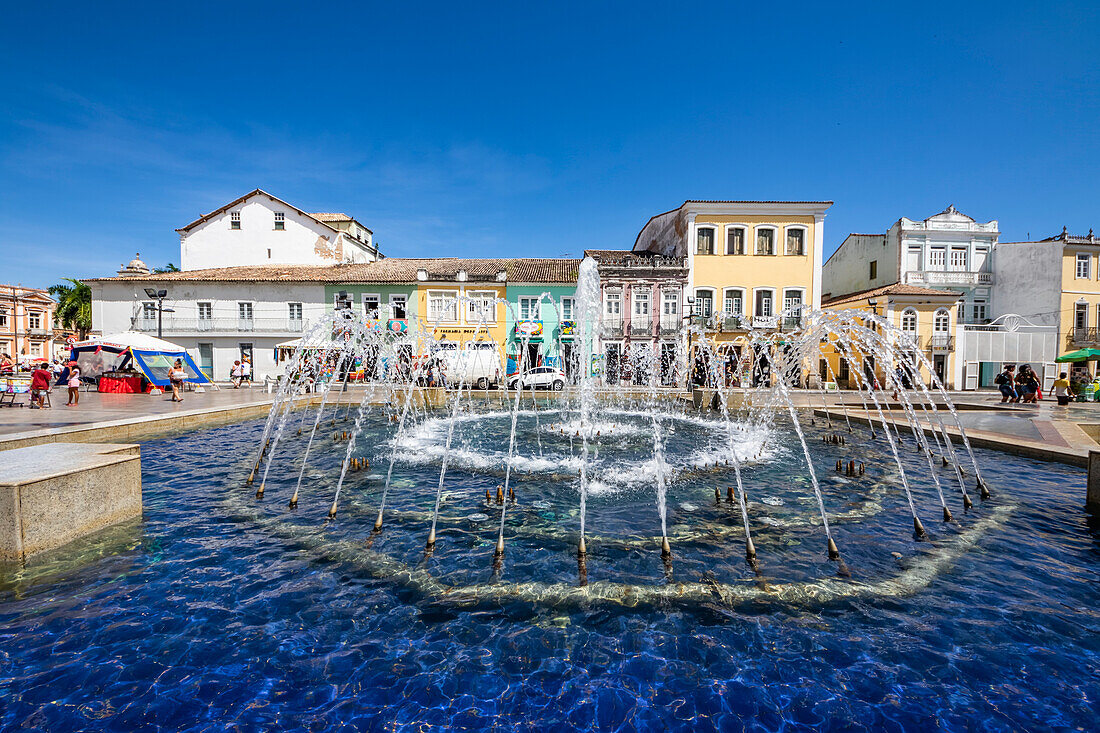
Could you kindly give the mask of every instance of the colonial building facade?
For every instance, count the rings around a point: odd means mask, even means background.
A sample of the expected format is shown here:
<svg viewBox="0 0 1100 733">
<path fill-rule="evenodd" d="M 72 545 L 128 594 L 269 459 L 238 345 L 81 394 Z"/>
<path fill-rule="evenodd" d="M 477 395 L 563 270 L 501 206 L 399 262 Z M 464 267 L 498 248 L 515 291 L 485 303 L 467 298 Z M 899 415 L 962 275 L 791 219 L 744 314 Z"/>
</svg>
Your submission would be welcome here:
<svg viewBox="0 0 1100 733">
<path fill-rule="evenodd" d="M 257 189 L 178 229 L 181 246 L 181 269 L 189 270 L 258 265 L 323 265 L 372 262 L 381 256 L 374 245 L 372 232 L 348 215 L 340 213 L 308 213 L 260 189 Z"/>
<path fill-rule="evenodd" d="M 13 285 L 0 285 L 0 354 L 6 354 L 19 364 L 54 358 L 57 354 L 53 353 L 53 322 L 56 303 L 46 290 Z"/>
</svg>

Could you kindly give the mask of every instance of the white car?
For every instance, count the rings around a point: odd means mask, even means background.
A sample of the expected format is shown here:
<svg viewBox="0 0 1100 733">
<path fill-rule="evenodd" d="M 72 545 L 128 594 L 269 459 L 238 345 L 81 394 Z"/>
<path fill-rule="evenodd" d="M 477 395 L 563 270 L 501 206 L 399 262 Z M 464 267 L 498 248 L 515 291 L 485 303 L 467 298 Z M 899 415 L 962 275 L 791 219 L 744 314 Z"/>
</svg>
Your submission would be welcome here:
<svg viewBox="0 0 1100 733">
<path fill-rule="evenodd" d="M 522 389 L 543 388 L 559 391 L 563 389 L 566 383 L 566 377 L 563 371 L 557 368 L 543 366 L 545 367 L 536 367 L 525 372 L 522 376 L 517 374 L 509 378 L 509 389 L 524 388 Z"/>
</svg>

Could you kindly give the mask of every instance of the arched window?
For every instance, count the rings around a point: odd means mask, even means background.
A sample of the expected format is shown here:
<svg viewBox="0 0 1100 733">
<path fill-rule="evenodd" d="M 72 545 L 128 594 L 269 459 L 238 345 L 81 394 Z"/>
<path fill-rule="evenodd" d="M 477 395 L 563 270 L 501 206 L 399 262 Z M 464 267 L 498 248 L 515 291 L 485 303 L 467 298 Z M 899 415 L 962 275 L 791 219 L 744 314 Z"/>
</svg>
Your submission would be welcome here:
<svg viewBox="0 0 1100 733">
<path fill-rule="evenodd" d="M 901 315 L 901 330 L 911 335 L 915 333 L 917 329 L 918 317 L 917 311 L 914 308 L 910 307 L 904 310 Z"/>
<path fill-rule="evenodd" d="M 946 308 L 942 308 L 935 311 L 933 322 L 933 331 L 936 333 L 948 333 L 950 326 L 950 316 L 949 312 Z"/>
</svg>

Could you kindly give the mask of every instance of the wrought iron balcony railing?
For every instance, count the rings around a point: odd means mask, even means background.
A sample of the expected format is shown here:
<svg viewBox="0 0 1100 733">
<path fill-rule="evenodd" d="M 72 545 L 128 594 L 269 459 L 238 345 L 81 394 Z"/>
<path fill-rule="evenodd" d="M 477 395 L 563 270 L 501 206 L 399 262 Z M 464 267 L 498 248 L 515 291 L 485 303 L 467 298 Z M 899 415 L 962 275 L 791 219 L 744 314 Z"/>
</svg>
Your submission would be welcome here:
<svg viewBox="0 0 1100 733">
<path fill-rule="evenodd" d="M 282 333 L 299 333 L 303 331 L 304 323 L 302 319 L 277 318 L 257 318 L 251 319 L 229 318 L 197 318 L 193 319 L 165 317 L 163 321 L 163 331 L 170 333 L 196 332 L 246 333 L 253 332 Z M 158 328 L 158 319 L 138 318 L 135 327 L 140 331 L 156 332 Z"/>
<path fill-rule="evenodd" d="M 928 339 L 928 348 L 933 352 L 949 352 L 954 350 L 954 336 L 934 334 Z"/>
</svg>

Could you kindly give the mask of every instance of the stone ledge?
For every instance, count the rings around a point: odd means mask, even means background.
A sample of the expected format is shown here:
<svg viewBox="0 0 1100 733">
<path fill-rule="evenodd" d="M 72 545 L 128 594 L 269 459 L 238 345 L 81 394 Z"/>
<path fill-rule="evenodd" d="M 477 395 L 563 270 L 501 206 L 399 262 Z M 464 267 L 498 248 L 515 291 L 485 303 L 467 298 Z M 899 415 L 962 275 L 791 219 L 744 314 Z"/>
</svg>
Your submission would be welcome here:
<svg viewBox="0 0 1100 733">
<path fill-rule="evenodd" d="M 142 515 L 140 446 L 130 444 L 51 443 L 5 451 L 0 462 L 0 561 L 21 561 L 33 554 L 55 548 L 117 522 Z"/>
</svg>

